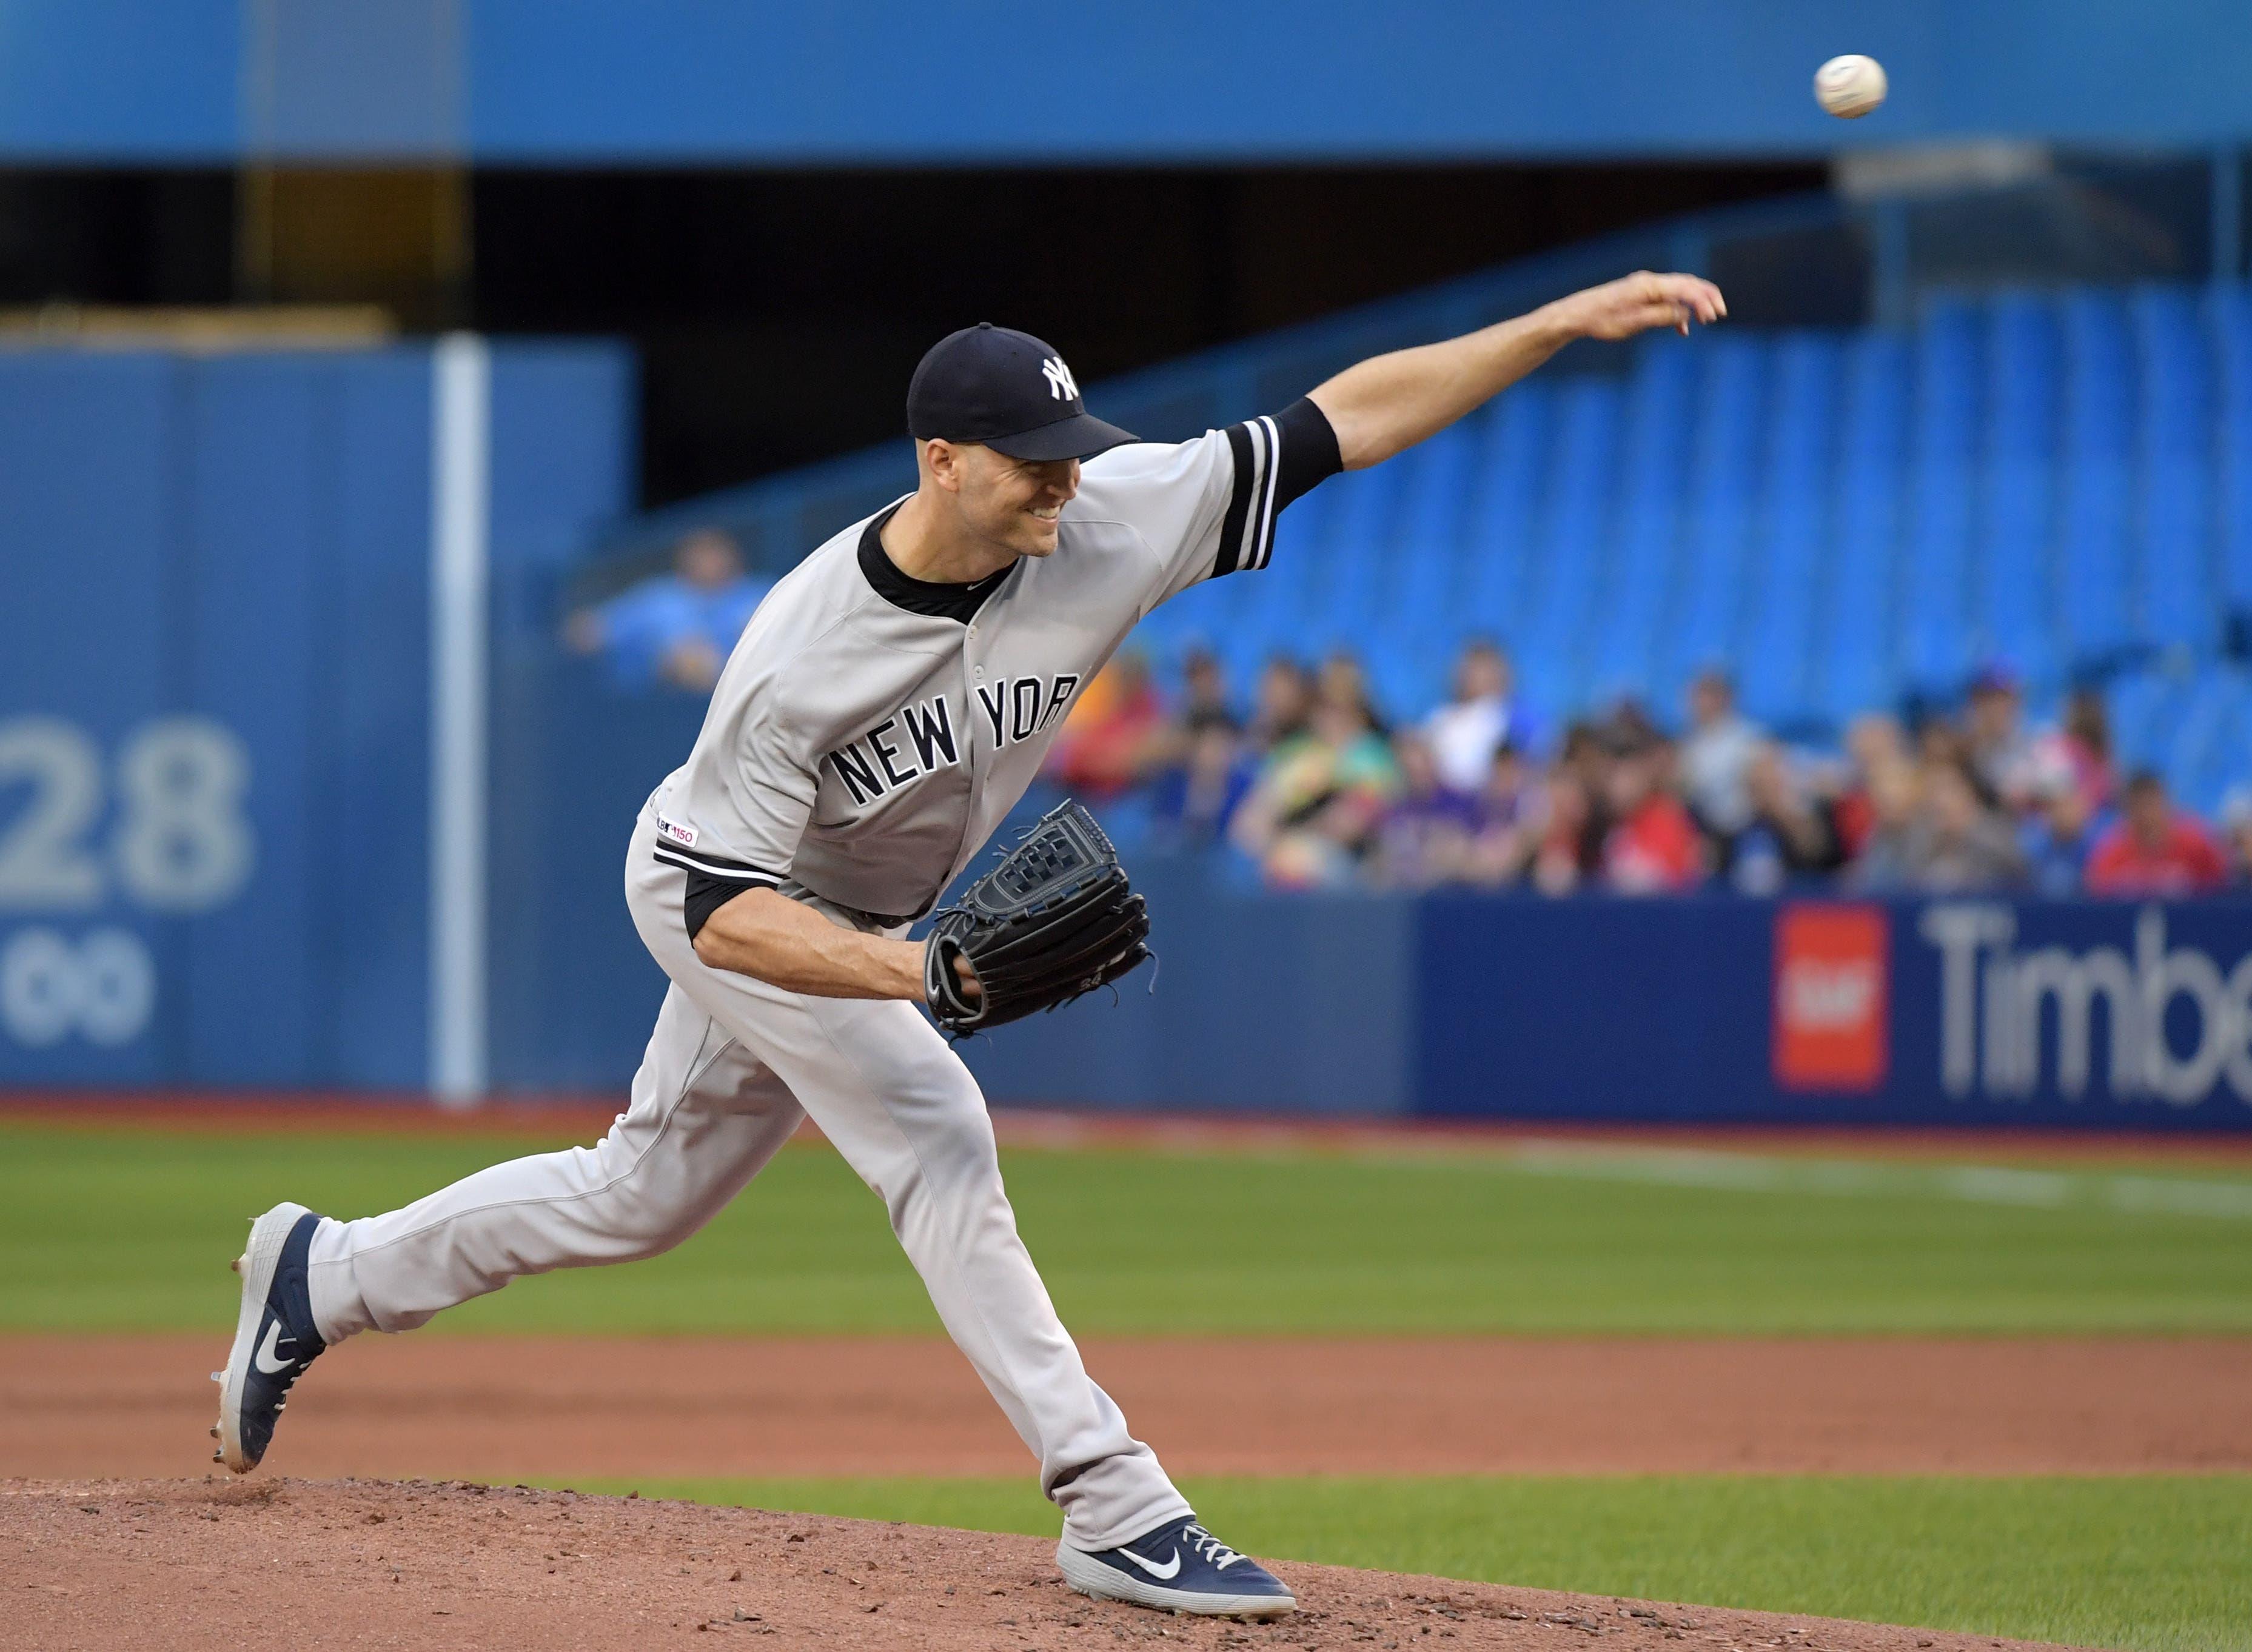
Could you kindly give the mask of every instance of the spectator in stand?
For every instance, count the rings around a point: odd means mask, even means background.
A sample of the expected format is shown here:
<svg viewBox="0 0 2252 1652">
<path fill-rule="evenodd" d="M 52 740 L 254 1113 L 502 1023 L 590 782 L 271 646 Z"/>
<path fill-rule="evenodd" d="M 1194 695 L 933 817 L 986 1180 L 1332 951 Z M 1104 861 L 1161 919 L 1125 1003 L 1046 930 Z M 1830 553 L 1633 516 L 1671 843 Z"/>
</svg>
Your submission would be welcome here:
<svg viewBox="0 0 2252 1652">
<path fill-rule="evenodd" d="M 1253 753 L 1262 757 L 1309 730 L 1314 702 L 1313 683 L 1303 667 L 1295 661 L 1280 656 L 1268 660 L 1259 678 L 1252 721 L 1244 733 Z"/>
<path fill-rule="evenodd" d="M 1523 753 L 1513 744 L 1505 743 L 1494 752 L 1484 784 L 1475 799 L 1473 835 L 1466 853 L 1466 880 L 1481 887 L 1496 888 L 1516 883 L 1526 876 L 1542 842 L 1545 806 Z"/>
<path fill-rule="evenodd" d="M 1316 677 L 1315 691 L 1317 701 L 1333 703 L 1346 710 L 1379 737 L 1387 739 L 1391 732 L 1369 691 L 1366 670 L 1355 656 L 1342 651 L 1333 652 L 1324 661 Z"/>
<path fill-rule="evenodd" d="M 2086 774 L 2060 743 L 2041 746 L 2034 764 L 2035 808 L 2020 826 L 2019 841 L 2034 890 L 2052 898 L 2068 898 L 2082 892 L 2091 848 L 2111 822 L 2091 798 Z"/>
<path fill-rule="evenodd" d="M 2192 816 L 2174 809 L 2160 777 L 2146 768 L 2130 776 L 2123 790 L 2122 816 L 2100 837 L 2089 858 L 2086 885 L 2091 894 L 2125 896 L 2176 896 L 2207 892 L 2223 887 L 2228 878 L 2228 864 L 2212 834 Z"/>
<path fill-rule="evenodd" d="M 1227 841 L 1230 823 L 1252 782 L 1252 766 L 1232 727 L 1209 720 L 1188 736 L 1186 749 L 1179 759 L 1159 771 L 1151 787 L 1150 828 L 1153 839 L 1163 847 L 1177 850 L 1201 849 Z"/>
<path fill-rule="evenodd" d="M 2229 862 L 2232 885 L 2239 889 L 2252 887 L 2252 786 L 2241 786 L 2232 789 L 2223 801 L 2221 816 L 2223 847 Z"/>
<path fill-rule="evenodd" d="M 2019 814 L 2036 806 L 2033 744 L 2022 725 L 2022 696 L 2016 679 L 2004 666 L 1990 664 L 1975 677 L 1969 693 L 1964 731 L 1970 777 L 1985 800 Z"/>
<path fill-rule="evenodd" d="M 1878 893 L 1909 888 L 1911 849 L 1918 827 L 1922 798 L 1917 765 L 1903 751 L 1874 753 L 1864 776 L 1869 829 L 1848 871 L 1849 884 Z"/>
<path fill-rule="evenodd" d="M 1231 706 L 1225 676 L 1218 658 L 1207 650 L 1198 649 L 1189 651 L 1183 663 L 1185 698 L 1176 723 L 1192 737 L 1217 726 L 1233 736 L 1240 732 L 1241 725 Z"/>
<path fill-rule="evenodd" d="M 2114 783 L 2108 716 L 2101 693 L 2085 686 L 2071 691 L 2061 725 L 2034 738 L 2031 754 L 2030 776 L 2039 803 L 2053 795 L 2054 778 L 2060 768 L 2069 774 L 2089 816 L 2103 809 L 2113 802 Z"/>
<path fill-rule="evenodd" d="M 1870 793 L 1876 821 L 1864 853 L 1853 869 L 1852 882 L 1872 891 L 1963 892 L 2010 887 L 2024 880 L 2025 862 L 2009 825 L 1987 806 L 1964 766 L 1949 759 L 1927 759 L 1918 766 L 1887 760 L 1872 773 Z"/>
<path fill-rule="evenodd" d="M 1928 716 L 1915 726 L 1914 746 L 1915 759 L 1920 767 L 1952 766 L 1971 773 L 1971 753 L 1966 730 L 1943 716 Z"/>
<path fill-rule="evenodd" d="M 1748 773 L 1762 737 L 1758 728 L 1737 711 L 1733 682 L 1721 671 L 1706 670 L 1695 679 L 1690 689 L 1691 732 L 1681 747 L 1679 764 L 1686 799 L 1699 827 L 1726 846 L 1751 823 L 1752 807 L 1747 786 Z"/>
<path fill-rule="evenodd" d="M 1663 742 L 1641 740 L 1617 752 L 1610 766 L 1608 792 L 1614 823 L 1603 839 L 1602 865 L 1605 882 L 1614 891 L 1635 894 L 1680 891 L 1700 880 L 1706 870 L 1704 846 L 1688 809 L 1665 784 L 1672 757 Z"/>
<path fill-rule="evenodd" d="M 1184 697 L 1180 707 L 1163 723 L 1148 746 L 1151 833 L 1156 841 L 1173 850 L 1198 849 L 1225 841 L 1228 824 L 1250 782 L 1252 770 L 1220 661 L 1207 650 L 1194 648 L 1183 659 Z"/>
<path fill-rule="evenodd" d="M 1849 863 L 1861 856 L 1877 823 L 1877 811 L 1872 791 L 1873 776 L 1882 770 L 1904 767 L 1908 760 L 1906 739 L 1898 720 L 1887 715 L 1873 713 L 1858 718 L 1849 725 L 1846 739 L 1847 771 L 1831 810 L 1844 860 Z"/>
<path fill-rule="evenodd" d="M 1558 896 L 1572 893 L 1601 872 L 1600 850 L 1591 869 L 1585 844 L 1601 829 L 1595 800 L 1581 769 L 1560 762 L 1549 778 L 1546 792 L 1547 807 L 1540 836 L 1531 861 L 1531 880 L 1542 894 Z"/>
<path fill-rule="evenodd" d="M 1769 739 L 1756 746 L 1744 777 L 1751 818 L 1734 843 L 1727 871 L 1734 886 L 1748 893 L 1772 893 L 1792 880 L 1835 871 L 1845 860 L 1832 805 L 1814 794 L 1793 768 L 1781 746 Z"/>
<path fill-rule="evenodd" d="M 1611 753 L 1609 735 L 1593 723 L 1574 723 L 1567 731 L 1561 750 L 1547 781 L 1540 839 L 1531 866 L 1533 883 L 1544 894 L 1562 895 L 1600 878 L 1604 867 L 1604 850 L 1611 823 L 1609 803 Z"/>
<path fill-rule="evenodd" d="M 1505 744 L 1528 747 L 1532 732 L 1524 710 L 1515 698 L 1512 668 L 1505 654 L 1491 640 L 1475 639 L 1464 645 L 1455 667 L 1451 699 L 1428 717 L 1422 727 L 1442 783 L 1463 794 L 1474 794 L 1484 785 L 1495 752 Z"/>
<path fill-rule="evenodd" d="M 1405 731 L 1394 737 L 1393 753 L 1399 774 L 1399 790 L 1387 809 L 1375 834 L 1369 870 L 1379 886 L 1407 890 L 1426 889 L 1468 880 L 1472 842 L 1479 823 L 1477 800 L 1445 784 L 1438 772 L 1431 746 L 1421 732 Z"/>
<path fill-rule="evenodd" d="M 1400 786 L 1389 745 L 1370 726 L 1355 696 L 1332 693 L 1317 701 L 1307 732 L 1282 741 L 1268 753 L 1231 827 L 1231 840 L 1260 863 L 1268 881 L 1283 887 L 1331 886 L 1347 881 L 1370 848 L 1385 809 Z"/>
<path fill-rule="evenodd" d="M 1067 789 L 1098 801 L 1117 797 L 1162 765 L 1166 742 L 1165 716 L 1144 659 L 1130 650 L 1118 655 L 1081 693 L 1048 754 L 1046 771 Z"/>
<path fill-rule="evenodd" d="M 1602 746 L 1611 755 L 1646 746 L 1658 746 L 1667 784 L 1673 784 L 1678 779 L 1674 749 L 1667 735 L 1638 698 L 1629 694 L 1615 702 L 1597 729 Z"/>
<path fill-rule="evenodd" d="M 1966 768 L 1951 762 L 1927 764 L 1919 779 L 1920 806 L 1906 844 L 1906 878 L 1908 887 L 1927 892 L 1963 892 L 2005 888 L 2023 883 L 2026 866 L 2010 826 L 1985 801 Z"/>
<path fill-rule="evenodd" d="M 664 685 L 694 693 L 708 694 L 752 614 L 771 586 L 747 576 L 740 549 L 728 535 L 714 528 L 691 532 L 675 549 L 673 573 L 641 581 L 604 602 L 573 613 L 566 623 L 563 640 L 575 653 L 604 657 L 620 687 L 640 690 Z"/>
<path fill-rule="evenodd" d="M 1692 735 L 1676 747 L 1632 699 L 1571 728 L 1545 774 L 1512 738 L 1494 746 L 1471 791 L 1449 780 L 1445 753 L 1484 750 L 1494 727 L 1526 728 L 1501 652 L 1481 641 L 1458 658 L 1452 699 L 1392 740 L 1383 736 L 1359 661 L 1333 654 L 1317 673 L 1285 657 L 1271 659 L 1258 678 L 1251 722 L 1239 732 L 1219 661 L 1200 650 L 1185 658 L 1183 701 L 1169 717 L 1155 710 L 1142 662 L 1123 656 L 1116 674 L 1093 684 L 1057 749 L 1053 771 L 1074 788 L 1101 798 L 1143 785 L 1153 841 L 1184 849 L 1229 842 L 1278 886 L 1339 886 L 1360 878 L 1391 888 L 1531 885 L 1556 895 L 1581 888 L 1676 890 L 1716 876 L 1735 889 L 1762 893 L 1824 876 L 1858 890 L 1954 892 L 2028 886 L 2040 892 L 2196 893 L 2229 881 L 2252 888 L 2252 784 L 2234 796 L 2221 836 L 2167 806 L 2154 778 L 2139 781 L 2142 813 L 2113 827 L 2110 739 L 2101 695 L 2076 690 L 2056 725 L 2026 737 L 2017 685 L 2001 670 L 1982 672 L 1961 718 L 1927 717 L 1911 740 L 1894 717 L 1871 713 L 1852 722 L 1841 757 L 1783 750 L 1737 714 L 1726 677 L 1708 672 L 1692 686 Z M 1732 831 L 1700 837 L 1689 793 Z"/>
</svg>

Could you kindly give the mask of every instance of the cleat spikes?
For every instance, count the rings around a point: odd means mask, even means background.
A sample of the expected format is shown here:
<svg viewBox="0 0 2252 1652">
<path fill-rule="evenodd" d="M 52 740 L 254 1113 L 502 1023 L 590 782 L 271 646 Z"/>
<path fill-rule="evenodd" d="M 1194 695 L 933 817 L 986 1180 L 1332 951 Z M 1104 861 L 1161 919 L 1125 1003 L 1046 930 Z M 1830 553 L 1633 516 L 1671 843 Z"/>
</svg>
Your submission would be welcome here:
<svg viewBox="0 0 2252 1652">
<path fill-rule="evenodd" d="M 212 1454 L 212 1461 L 215 1463 L 220 1463 L 224 1460 L 222 1452 L 215 1451 Z"/>
<path fill-rule="evenodd" d="M 210 1372 L 210 1380 L 215 1383 L 224 1383 L 224 1373 L 221 1370 Z"/>
<path fill-rule="evenodd" d="M 243 1272 L 243 1258 L 239 1256 L 230 1262 L 230 1271 L 240 1276 Z"/>
<path fill-rule="evenodd" d="M 209 1436 L 215 1440 L 220 1438 L 220 1429 L 219 1425 L 214 1424 L 208 1430 Z"/>
</svg>

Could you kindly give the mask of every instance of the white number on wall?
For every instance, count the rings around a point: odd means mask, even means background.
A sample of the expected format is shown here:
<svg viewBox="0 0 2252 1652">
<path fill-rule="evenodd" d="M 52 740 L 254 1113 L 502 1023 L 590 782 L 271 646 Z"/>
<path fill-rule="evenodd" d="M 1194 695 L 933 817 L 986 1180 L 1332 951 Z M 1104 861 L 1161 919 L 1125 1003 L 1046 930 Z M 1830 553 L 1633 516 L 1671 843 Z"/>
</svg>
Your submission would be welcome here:
<svg viewBox="0 0 2252 1652">
<path fill-rule="evenodd" d="M 0 906 L 45 910 L 79 910 L 96 906 L 102 899 L 104 878 L 101 864 L 85 850 L 81 842 L 101 810 L 101 788 L 99 753 L 93 741 L 73 724 L 47 717 L 25 717 L 0 723 L 0 789 L 28 786 L 28 801 L 13 823 L 0 831 Z"/>
<path fill-rule="evenodd" d="M 146 1031 L 155 1004 L 156 982 L 153 961 L 139 936 L 122 929 L 96 929 L 75 942 L 52 928 L 19 929 L 0 949 L 0 1024 L 17 1043 L 37 1048 L 52 1046 L 75 1033 L 101 1046 L 127 1044 Z"/>
<path fill-rule="evenodd" d="M 206 910 L 230 899 L 246 883 L 255 855 L 252 833 L 241 807 L 249 780 L 249 757 L 233 732 L 205 718 L 177 716 L 146 725 L 129 739 L 118 758 L 118 788 L 123 807 L 115 844 L 119 871 L 130 893 L 154 909 L 178 913 Z"/>
<path fill-rule="evenodd" d="M 206 718 L 177 715 L 147 723 L 127 738 L 117 757 L 115 785 L 119 805 L 109 845 L 115 872 L 127 895 L 154 911 L 191 914 L 219 906 L 241 891 L 255 866 L 255 838 L 244 807 L 251 779 L 248 753 L 233 732 Z M 106 895 L 108 869 L 88 845 L 104 801 L 100 751 L 86 733 L 70 722 L 45 716 L 0 721 L 0 793 L 24 789 L 26 800 L 12 819 L 0 820 L 0 910 L 83 911 L 100 906 Z"/>
</svg>

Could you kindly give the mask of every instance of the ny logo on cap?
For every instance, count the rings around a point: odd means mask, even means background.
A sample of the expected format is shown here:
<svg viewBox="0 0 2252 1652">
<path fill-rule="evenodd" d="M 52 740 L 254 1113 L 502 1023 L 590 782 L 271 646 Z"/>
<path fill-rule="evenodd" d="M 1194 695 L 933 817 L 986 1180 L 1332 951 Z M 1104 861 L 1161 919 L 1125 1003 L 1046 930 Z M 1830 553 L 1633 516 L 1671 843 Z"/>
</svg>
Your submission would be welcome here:
<svg viewBox="0 0 2252 1652">
<path fill-rule="evenodd" d="M 1080 392 L 1071 371 L 1060 357 L 1050 357 L 1041 362 L 1041 370 L 1048 383 L 1052 397 L 1056 399 L 1069 400 L 1077 399 Z"/>
</svg>

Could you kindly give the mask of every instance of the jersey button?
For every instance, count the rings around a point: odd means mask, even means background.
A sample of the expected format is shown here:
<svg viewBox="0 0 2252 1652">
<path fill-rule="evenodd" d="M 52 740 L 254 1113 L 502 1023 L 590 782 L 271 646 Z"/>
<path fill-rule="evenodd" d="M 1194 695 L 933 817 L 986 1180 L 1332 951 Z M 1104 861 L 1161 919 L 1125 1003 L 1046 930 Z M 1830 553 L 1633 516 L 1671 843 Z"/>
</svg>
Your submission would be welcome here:
<svg viewBox="0 0 2252 1652">
<path fill-rule="evenodd" d="M 982 681 L 986 677 L 983 667 L 973 669 L 972 676 L 975 680 Z"/>
</svg>

